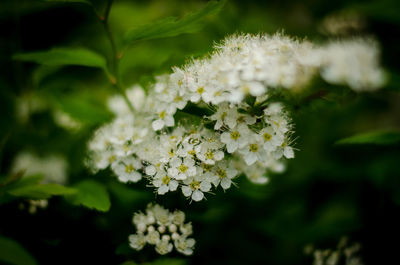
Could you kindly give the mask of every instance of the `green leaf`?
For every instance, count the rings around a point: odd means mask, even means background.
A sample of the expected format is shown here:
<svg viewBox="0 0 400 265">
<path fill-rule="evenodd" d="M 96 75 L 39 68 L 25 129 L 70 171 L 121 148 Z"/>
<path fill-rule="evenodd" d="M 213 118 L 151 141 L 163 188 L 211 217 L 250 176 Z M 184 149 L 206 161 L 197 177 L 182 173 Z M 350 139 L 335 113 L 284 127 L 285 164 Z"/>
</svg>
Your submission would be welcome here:
<svg viewBox="0 0 400 265">
<path fill-rule="evenodd" d="M 205 7 L 196 12 L 191 13 L 179 20 L 175 17 L 170 17 L 156 21 L 152 23 L 140 26 L 129 31 L 125 34 L 124 39 L 125 44 L 130 44 L 136 41 L 143 40 L 147 40 L 161 38 L 172 37 L 188 33 L 193 33 L 200 30 L 204 26 L 203 21 L 206 16 L 216 14 L 221 10 L 225 3 L 225 1 L 210 1 Z"/>
<path fill-rule="evenodd" d="M 336 142 L 336 144 L 341 145 L 351 145 L 366 144 L 383 145 L 387 145 L 396 144 L 400 142 L 400 131 L 377 131 L 375 132 L 371 132 L 359 134 L 346 138 L 340 140 Z"/>
<path fill-rule="evenodd" d="M 8 194 L 18 197 L 22 197 L 32 199 L 45 199 L 49 198 L 54 195 L 64 195 L 76 193 L 76 190 L 74 189 L 59 185 L 60 184 L 45 184 L 39 185 L 41 184 L 37 185 L 30 185 L 12 189 L 7 191 Z"/>
<path fill-rule="evenodd" d="M 68 114 L 73 118 L 85 123 L 92 125 L 94 125 L 108 121 L 112 118 L 112 114 L 101 104 L 94 99 L 84 95 L 77 94 L 55 98 L 56 102 L 59 106 L 62 111 Z"/>
<path fill-rule="evenodd" d="M 78 192 L 74 194 L 66 196 L 66 198 L 71 204 L 76 205 L 82 205 L 90 209 L 94 209 L 105 212 L 109 210 L 111 205 L 109 195 L 104 185 L 95 181 L 91 180 L 85 180 L 80 182 L 74 186 Z"/>
<path fill-rule="evenodd" d="M 110 76 L 109 72 L 107 68 L 107 63 L 105 58 L 101 55 L 85 48 L 54 48 L 47 51 L 42 51 L 26 53 L 15 54 L 13 57 L 14 60 L 33 62 L 44 65 L 53 66 L 73 65 L 100 68 L 104 70 L 108 76 Z"/>
<path fill-rule="evenodd" d="M 31 254 L 24 249 L 19 243 L 11 239 L 4 237 L 0 236 L 0 263 L 4 262 L 4 263 L 16 265 L 38 265 L 37 261 L 33 258 Z"/>
</svg>

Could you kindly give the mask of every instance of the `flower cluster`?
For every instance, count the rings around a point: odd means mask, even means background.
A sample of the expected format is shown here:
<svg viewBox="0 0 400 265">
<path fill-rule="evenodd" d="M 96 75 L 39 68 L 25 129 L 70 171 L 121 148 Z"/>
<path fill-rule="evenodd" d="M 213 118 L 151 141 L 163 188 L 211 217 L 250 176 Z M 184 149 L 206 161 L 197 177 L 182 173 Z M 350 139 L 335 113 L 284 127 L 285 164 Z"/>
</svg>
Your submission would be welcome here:
<svg viewBox="0 0 400 265">
<path fill-rule="evenodd" d="M 133 222 L 136 228 L 137 233 L 129 236 L 130 246 L 136 250 L 140 250 L 147 244 L 154 245 L 156 250 L 159 254 L 164 255 L 172 251 L 173 247 L 179 252 L 185 255 L 191 255 L 195 244 L 195 240 L 187 237 L 192 234 L 192 227 L 191 223 L 184 223 L 185 219 L 185 214 L 179 210 L 172 213 L 158 205 L 153 205 L 149 204 L 146 210 L 146 214 L 140 213 L 134 213 Z"/>
<path fill-rule="evenodd" d="M 275 92 L 281 89 L 299 89 L 307 86 L 318 72 L 328 82 L 335 84 L 346 84 L 355 90 L 371 90 L 379 88 L 384 82 L 384 74 L 378 63 L 378 48 L 372 41 L 354 40 L 330 43 L 318 46 L 306 41 L 295 40 L 281 34 L 259 36 L 243 35 L 227 38 L 209 57 L 194 60 L 181 68 L 174 68 L 171 74 L 157 77 L 154 86 L 147 95 L 138 85 L 127 91 L 127 97 L 135 110 L 131 112 L 122 97 L 113 97 L 109 102 L 110 109 L 117 115 L 111 123 L 99 128 L 89 145 L 90 157 L 89 163 L 94 170 L 104 169 L 110 166 L 121 182 L 136 182 L 145 177 L 160 195 L 180 189 L 185 196 L 197 202 L 204 198 L 204 193 L 220 186 L 225 190 L 231 187 L 233 178 L 245 174 L 251 182 L 262 184 L 267 182 L 266 171 L 284 171 L 284 161 L 294 157 L 292 142 L 293 126 L 289 116 L 282 103 L 278 102 L 274 99 Z"/>
<path fill-rule="evenodd" d="M 347 237 L 342 237 L 339 242 L 336 249 L 327 249 L 323 250 L 319 249 L 314 249 L 312 245 L 308 245 L 305 249 L 306 254 L 313 255 L 314 259 L 313 265 L 336 265 L 340 264 L 351 265 L 360 265 L 364 264 L 362 260 L 360 255 L 361 245 L 358 243 L 354 243 L 350 244 Z"/>
<path fill-rule="evenodd" d="M 12 175 L 22 171 L 24 172 L 24 176 L 40 175 L 44 176 L 43 177 L 42 183 L 46 184 L 49 183 L 55 183 L 63 185 L 67 182 L 68 163 L 64 157 L 60 155 L 56 154 L 50 154 L 41 157 L 29 151 L 21 151 L 15 158 L 12 164 L 11 171 Z"/>
</svg>

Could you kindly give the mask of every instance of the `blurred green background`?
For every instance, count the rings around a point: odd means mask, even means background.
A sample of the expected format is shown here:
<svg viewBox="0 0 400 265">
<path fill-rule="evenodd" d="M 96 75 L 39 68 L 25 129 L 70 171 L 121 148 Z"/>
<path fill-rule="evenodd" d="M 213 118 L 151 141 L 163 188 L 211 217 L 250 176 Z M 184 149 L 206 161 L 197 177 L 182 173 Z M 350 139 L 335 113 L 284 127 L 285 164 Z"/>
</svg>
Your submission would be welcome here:
<svg viewBox="0 0 400 265">
<path fill-rule="evenodd" d="M 65 155 L 69 161 L 68 186 L 85 179 L 93 179 L 105 186 L 111 201 L 110 211 L 102 212 L 72 205 L 61 197 L 51 197 L 48 208 L 32 214 L 19 209 L 20 198 L 7 203 L 0 200 L 0 236 L 15 240 L 29 252 L 39 264 L 120 264 L 125 262 L 161 264 L 312 264 L 312 257 L 304 254 L 303 248 L 311 243 L 319 248 L 334 248 L 342 235 L 362 244 L 361 255 L 365 264 L 393 264 L 397 258 L 400 216 L 400 139 L 399 135 L 400 123 L 400 2 L 393 0 L 355 1 L 349 0 L 327 1 L 318 0 L 228 1 L 219 13 L 207 16 L 201 22 L 205 26 L 196 32 L 173 37 L 136 42 L 124 50 L 119 69 L 121 83 L 125 89 L 137 83 L 147 87 L 156 75 L 170 71 L 171 67 L 183 65 L 190 58 L 202 56 L 211 51 L 213 44 L 234 33 L 273 33 L 283 30 L 287 34 L 320 42 L 329 38 L 347 37 L 351 35 L 374 36 L 381 44 L 383 65 L 390 79 L 386 87 L 375 93 L 357 94 L 343 87 L 332 88 L 323 83 L 319 89 L 331 91 L 319 97 L 292 97 L 290 102 L 295 130 L 296 158 L 288 162 L 287 172 L 270 176 L 270 183 L 264 186 L 253 185 L 244 178 L 237 179 L 238 187 L 208 195 L 205 201 L 189 204 L 180 193 L 156 196 L 144 181 L 137 184 L 120 184 L 108 170 L 93 175 L 85 168 L 86 144 L 95 129 L 113 117 L 104 107 L 108 96 L 118 93 L 101 69 L 80 66 L 48 67 L 12 59 L 13 54 L 46 50 L 56 47 L 84 47 L 103 55 L 111 65 L 112 50 L 103 26 L 96 14 L 104 14 L 107 4 L 106 0 L 66 1 L 4 0 L 0 3 L 0 173 L 2 179 L 9 178 L 13 159 L 20 151 L 28 150 L 42 156 L 54 152 Z M 182 209 L 194 226 L 195 252 L 190 258 L 174 253 L 161 260 L 150 246 L 139 253 L 129 248 L 127 236 L 135 232 L 131 220 L 134 212 L 145 209 L 146 204 L 154 200 L 170 209 Z M 140 1 L 114 0 L 108 20 L 119 51 L 122 46 L 122 35 L 129 29 L 170 16 L 182 17 L 205 6 L 207 1 L 180 1 L 174 0 Z M 337 33 L 329 32 L 324 25 L 329 17 L 348 16 L 357 20 L 358 26 Z M 362 143 L 335 144 L 339 139 L 370 131 L 388 131 Z M 80 129 L 69 130 L 57 123 L 54 112 L 65 112 L 80 123 Z M 27 105 L 25 112 L 20 110 L 21 100 Z M 2 256 L 6 250 L 0 247 L 0 264 Z"/>
</svg>

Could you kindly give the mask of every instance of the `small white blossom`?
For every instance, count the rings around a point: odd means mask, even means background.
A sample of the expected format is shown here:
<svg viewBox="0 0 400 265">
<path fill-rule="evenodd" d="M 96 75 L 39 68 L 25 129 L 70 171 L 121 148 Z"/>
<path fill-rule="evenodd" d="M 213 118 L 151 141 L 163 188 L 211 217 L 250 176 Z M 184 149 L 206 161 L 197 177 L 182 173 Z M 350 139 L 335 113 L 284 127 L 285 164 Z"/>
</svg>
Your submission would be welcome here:
<svg viewBox="0 0 400 265">
<path fill-rule="evenodd" d="M 129 182 L 137 182 L 142 178 L 142 174 L 137 171 L 142 169 L 142 165 L 140 161 L 137 159 L 133 157 L 126 157 L 116 162 L 112 167 L 112 169 L 117 176 L 120 181 L 124 183 Z"/>
<path fill-rule="evenodd" d="M 177 157 L 174 157 L 170 162 L 170 168 L 168 168 L 168 174 L 173 178 L 177 180 L 184 180 L 191 176 L 194 176 L 196 173 L 195 161 L 194 160 L 190 158 L 186 158 L 182 159 Z"/>
<path fill-rule="evenodd" d="M 211 188 L 211 184 L 210 180 L 205 177 L 204 175 L 200 175 L 200 176 L 191 177 L 184 180 L 184 185 L 182 185 L 182 193 L 187 197 L 191 197 L 192 200 L 197 201 L 201 201 L 204 197 L 204 192 L 208 192 Z"/>
</svg>

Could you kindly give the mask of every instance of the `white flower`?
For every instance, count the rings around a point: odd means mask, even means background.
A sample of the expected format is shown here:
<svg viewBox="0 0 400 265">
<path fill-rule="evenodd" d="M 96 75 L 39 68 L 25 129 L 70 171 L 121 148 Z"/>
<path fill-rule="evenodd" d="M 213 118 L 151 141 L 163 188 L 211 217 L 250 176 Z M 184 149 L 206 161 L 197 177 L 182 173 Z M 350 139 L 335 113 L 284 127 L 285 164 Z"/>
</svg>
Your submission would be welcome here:
<svg viewBox="0 0 400 265">
<path fill-rule="evenodd" d="M 172 158 L 169 164 L 170 164 L 170 168 L 168 168 L 168 174 L 173 178 L 177 180 L 184 180 L 188 178 L 190 176 L 194 176 L 196 173 L 195 161 L 193 159 L 189 158 L 188 157 L 183 159 L 177 157 L 173 157 L 175 158 Z"/>
<path fill-rule="evenodd" d="M 188 239 L 184 238 L 180 238 L 176 240 L 175 240 L 174 244 L 178 252 L 180 252 L 186 255 L 190 255 L 193 253 L 193 249 L 195 244 L 195 240 L 190 238 Z"/>
<path fill-rule="evenodd" d="M 232 179 L 237 176 L 238 172 L 237 170 L 232 167 L 227 167 L 226 163 L 218 163 L 213 169 L 212 171 L 214 175 L 212 182 L 215 186 L 216 187 L 220 184 L 221 186 L 224 190 L 229 189 L 232 183 Z"/>
<path fill-rule="evenodd" d="M 203 176 L 194 176 L 196 177 L 191 177 L 186 179 L 183 181 L 184 185 L 182 185 L 182 192 L 186 197 L 190 197 L 195 201 L 201 201 L 204 197 L 204 193 L 202 192 L 208 192 L 211 188 L 211 184 L 209 180 Z"/>
<path fill-rule="evenodd" d="M 221 142 L 220 141 L 216 139 L 211 137 L 206 139 L 201 144 L 197 145 L 195 149 L 196 151 L 196 155 L 198 159 L 207 164 L 213 165 L 217 161 L 221 161 L 224 157 L 224 152 L 221 150 L 223 146 Z"/>
<path fill-rule="evenodd" d="M 279 148 L 275 151 L 273 153 L 275 159 L 279 159 L 283 156 L 289 159 L 294 158 L 294 152 L 292 147 L 288 146 L 286 141 L 285 140 Z"/>
<path fill-rule="evenodd" d="M 260 134 L 262 141 L 263 139 L 263 147 L 267 152 L 271 152 L 275 150 L 276 150 L 277 147 L 282 145 L 284 140 L 283 135 L 277 134 L 276 134 L 274 129 L 273 128 L 269 126 L 269 127 L 264 128 L 260 131 L 259 136 Z"/>
<path fill-rule="evenodd" d="M 237 120 L 237 113 L 235 109 L 234 108 L 230 108 L 228 103 L 221 103 L 223 104 L 219 105 L 217 110 L 214 114 L 210 116 L 210 119 L 216 121 L 214 128 L 216 130 L 220 129 L 223 125 L 227 125 L 231 129 L 235 127 L 237 123 L 236 118 Z"/>
<path fill-rule="evenodd" d="M 174 106 L 169 105 L 161 103 L 158 103 L 160 104 L 156 107 L 157 111 L 156 110 L 157 118 L 152 122 L 152 126 L 155 131 L 160 130 L 164 127 L 170 127 L 175 125 L 173 124 L 175 124 L 173 115 L 175 114 L 176 110 Z"/>
<path fill-rule="evenodd" d="M 179 185 L 177 181 L 168 176 L 165 171 L 159 171 L 154 177 L 152 182 L 155 187 L 158 188 L 157 191 L 158 194 L 162 195 L 168 192 L 169 191 L 175 191 Z"/>
<path fill-rule="evenodd" d="M 142 174 L 137 171 L 142 169 L 142 165 L 140 161 L 137 159 L 133 157 L 126 157 L 116 162 L 112 167 L 112 169 L 117 176 L 120 181 L 124 183 L 129 182 L 135 182 L 139 181 L 142 177 Z"/>
<path fill-rule="evenodd" d="M 173 244 L 169 242 L 170 241 L 165 239 L 160 241 L 159 242 L 156 246 L 155 249 L 160 255 L 164 255 L 167 254 L 172 251 L 173 247 Z"/>
<path fill-rule="evenodd" d="M 242 124 L 239 125 L 239 126 L 234 129 L 230 131 L 227 131 L 221 134 L 221 142 L 225 143 L 227 148 L 228 153 L 232 153 L 236 151 L 238 149 L 242 148 L 247 144 L 250 133 L 250 131 L 246 125 Z"/>
<path fill-rule="evenodd" d="M 158 244 L 160 240 L 160 235 L 158 231 L 153 230 L 154 228 L 150 230 L 149 231 L 147 235 L 146 234 L 146 239 L 147 243 L 154 245 Z"/>
<path fill-rule="evenodd" d="M 252 134 L 249 138 L 249 140 L 247 144 L 242 148 L 238 151 L 243 155 L 245 161 L 248 165 L 252 165 L 253 164 L 257 161 L 265 161 L 266 157 L 266 151 L 264 150 L 262 140 L 261 140 L 259 135 L 255 134 Z"/>
<path fill-rule="evenodd" d="M 38 174 L 43 175 L 42 183 L 55 183 L 63 185 L 67 182 L 67 175 L 68 165 L 67 161 L 63 156 L 56 154 L 49 154 L 45 156 L 40 157 L 33 153 L 27 151 L 23 151 L 16 156 L 13 162 L 11 169 L 11 174 L 16 174 L 19 172 L 24 171 L 24 175 L 27 176 Z"/>
<path fill-rule="evenodd" d="M 143 234 L 134 234 L 129 236 L 130 246 L 135 249 L 137 250 L 141 250 L 146 244 L 147 243 L 146 238 Z"/>
<path fill-rule="evenodd" d="M 373 40 L 357 39 L 350 40 L 343 40 L 329 43 L 320 49 L 321 71 L 321 76 L 328 82 L 335 84 L 346 84 L 356 91 L 370 91 L 379 89 L 385 84 L 386 80 L 385 74 L 379 64 L 379 51 L 378 46 Z"/>
</svg>

